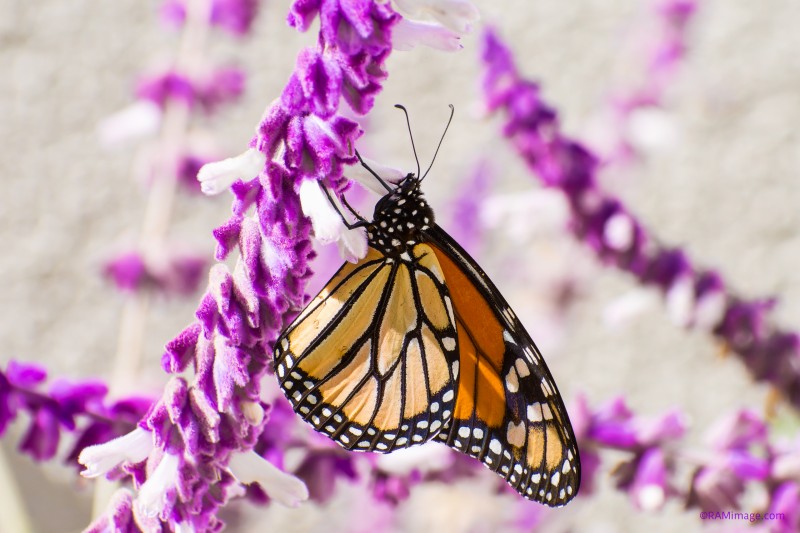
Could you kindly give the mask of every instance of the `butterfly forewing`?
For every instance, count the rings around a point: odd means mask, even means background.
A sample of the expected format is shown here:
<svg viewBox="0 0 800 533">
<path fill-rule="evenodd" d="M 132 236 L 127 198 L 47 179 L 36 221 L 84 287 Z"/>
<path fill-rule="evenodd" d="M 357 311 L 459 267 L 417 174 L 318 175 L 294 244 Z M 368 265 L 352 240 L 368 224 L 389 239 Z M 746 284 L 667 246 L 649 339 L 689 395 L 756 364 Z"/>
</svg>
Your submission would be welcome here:
<svg viewBox="0 0 800 533">
<path fill-rule="evenodd" d="M 563 402 L 540 352 L 494 285 L 476 263 L 441 228 L 435 227 L 427 232 L 442 269 L 453 300 L 458 337 L 461 370 L 454 416 L 450 426 L 436 437 L 452 447 L 479 459 L 488 467 L 503 477 L 523 496 L 553 506 L 563 505 L 576 494 L 580 483 L 580 466 L 576 442 Z"/>
<path fill-rule="evenodd" d="M 275 366 L 281 387 L 297 413 L 317 429 L 348 449 L 385 452 L 427 441 L 437 434 L 451 417 L 455 403 L 455 375 L 458 365 L 452 308 L 436 254 L 426 245 L 414 248 L 412 262 L 398 262 L 371 248 L 367 256 L 357 264 L 345 264 L 320 293 L 286 330 L 276 343 Z"/>
</svg>

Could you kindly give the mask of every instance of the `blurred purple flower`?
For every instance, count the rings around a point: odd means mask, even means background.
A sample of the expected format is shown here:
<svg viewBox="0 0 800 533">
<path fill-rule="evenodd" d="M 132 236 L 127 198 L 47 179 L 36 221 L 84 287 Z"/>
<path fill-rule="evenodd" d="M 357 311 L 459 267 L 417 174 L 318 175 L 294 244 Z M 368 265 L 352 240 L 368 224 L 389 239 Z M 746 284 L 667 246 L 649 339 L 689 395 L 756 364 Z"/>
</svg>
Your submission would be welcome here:
<svg viewBox="0 0 800 533">
<path fill-rule="evenodd" d="M 248 33 L 255 18 L 259 5 L 258 0 L 212 0 L 208 23 L 237 36 L 241 36 Z M 167 25 L 173 27 L 180 27 L 186 20 L 186 0 L 165 0 L 160 8 L 162 21 Z"/>
<path fill-rule="evenodd" d="M 630 88 L 616 90 L 611 99 L 611 108 L 602 112 L 589 128 L 588 136 L 605 163 L 624 163 L 635 157 L 642 149 L 667 147 L 675 141 L 677 133 L 676 128 L 663 103 L 666 90 L 675 80 L 676 72 L 685 56 L 688 46 L 689 26 L 697 11 L 697 0 L 656 0 L 652 7 L 653 17 L 645 27 L 635 45 L 647 52 L 647 64 L 639 82 Z"/>
<path fill-rule="evenodd" d="M 133 497 L 131 492 L 126 489 L 119 489 L 114 494 L 105 513 L 100 516 L 85 529 L 83 533 L 105 533 L 109 532 L 122 533 L 137 533 L 141 531 L 134 522 L 133 513 Z"/>
<path fill-rule="evenodd" d="M 187 192 L 194 193 L 201 193 L 201 185 L 197 177 L 199 170 L 205 165 L 217 159 L 196 153 L 190 153 L 186 152 L 181 156 L 177 164 L 177 169 L 176 176 L 179 183 Z"/>
<path fill-rule="evenodd" d="M 464 188 L 455 198 L 452 205 L 453 212 L 452 216 L 453 220 L 450 231 L 451 236 L 467 251 L 472 255 L 476 256 L 481 242 L 484 229 L 481 219 L 481 207 L 487 196 L 490 182 L 493 176 L 488 161 L 482 161 L 475 164 Z"/>
<path fill-rule="evenodd" d="M 714 333 L 739 355 L 756 379 L 768 381 L 782 391 L 795 406 L 800 406 L 800 337 L 794 332 L 784 332 L 766 321 L 770 306 L 761 301 L 745 301 L 728 292 L 719 274 L 696 268 L 683 250 L 664 247 L 641 224 L 620 200 L 609 195 L 598 186 L 596 179 L 597 162 L 594 156 L 580 144 L 563 135 L 560 131 L 556 112 L 542 100 L 537 85 L 520 77 L 510 52 L 493 31 L 487 31 L 484 37 L 483 58 L 485 70 L 483 84 L 486 105 L 489 111 L 506 110 L 506 118 L 503 131 L 535 174 L 545 186 L 558 188 L 566 195 L 572 214 L 571 230 L 592 248 L 601 260 L 631 273 L 643 284 L 656 286 L 664 294 L 670 316 L 678 325 L 702 327 Z"/>
<path fill-rule="evenodd" d="M 163 294 L 180 295 L 191 295 L 198 289 L 208 264 L 207 259 L 196 254 L 180 254 L 174 253 L 149 262 L 137 252 L 124 252 L 106 263 L 103 269 L 103 274 L 123 292 L 131 293 L 143 290 L 154 290 Z"/>
<path fill-rule="evenodd" d="M 220 67 L 194 79 L 180 72 L 166 71 L 145 77 L 138 81 L 135 93 L 138 98 L 150 101 L 163 109 L 169 101 L 181 102 L 188 107 L 198 105 L 207 111 L 212 111 L 220 105 L 234 101 L 242 94 L 246 77 L 243 71 L 229 67 Z"/>
<path fill-rule="evenodd" d="M 44 368 L 38 365 L 10 361 L 5 371 L 0 371 L 0 436 L 4 433 L 10 421 L 14 420 L 21 411 L 28 415 L 29 420 L 27 429 L 20 443 L 20 451 L 39 461 L 52 460 L 66 432 L 75 436 L 75 443 L 64 461 L 77 465 L 75 460 L 82 447 L 115 437 L 132 429 L 152 402 L 147 398 L 130 397 L 106 405 L 105 397 L 108 391 L 105 384 L 96 380 L 89 380 L 74 382 L 63 379 L 54 380 L 48 387 L 43 388 L 48 375 Z"/>
<path fill-rule="evenodd" d="M 315 501 L 324 504 L 333 496 L 336 483 L 339 479 L 354 480 L 358 478 L 355 466 L 356 459 L 352 454 L 340 449 L 331 448 L 313 451 L 307 454 L 294 473 L 304 481 L 309 489 L 310 498 Z"/>
<path fill-rule="evenodd" d="M 768 512 L 777 514 L 782 519 L 774 519 L 768 522 L 773 532 L 784 533 L 796 532 L 800 526 L 800 488 L 795 480 L 780 484 L 771 495 L 771 501 Z"/>
</svg>

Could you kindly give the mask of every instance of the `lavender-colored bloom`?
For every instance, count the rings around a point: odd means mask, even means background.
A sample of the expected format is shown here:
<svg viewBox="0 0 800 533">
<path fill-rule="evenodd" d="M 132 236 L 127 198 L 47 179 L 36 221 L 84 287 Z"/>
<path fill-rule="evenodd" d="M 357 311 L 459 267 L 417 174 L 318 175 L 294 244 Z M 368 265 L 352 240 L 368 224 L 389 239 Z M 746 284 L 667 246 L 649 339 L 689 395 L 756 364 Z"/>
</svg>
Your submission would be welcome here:
<svg viewBox="0 0 800 533">
<path fill-rule="evenodd" d="M 788 533 L 797 531 L 800 526 L 800 487 L 796 481 L 790 481 L 781 484 L 775 489 L 772 495 L 769 511 L 783 517 L 783 520 L 775 520 L 770 522 L 771 531 L 783 533 Z"/>
<path fill-rule="evenodd" d="M 105 513 L 100 516 L 85 529 L 83 533 L 105 533 L 109 532 L 130 533 L 136 533 L 142 530 L 135 523 L 133 516 L 133 497 L 131 491 L 124 489 L 120 489 L 115 492 L 109 505 Z"/>
<path fill-rule="evenodd" d="M 140 99 L 147 99 L 163 109 L 168 100 L 175 101 L 180 101 L 187 105 L 193 104 L 196 96 L 193 82 L 186 76 L 180 73 L 168 71 L 159 74 L 142 78 L 137 84 L 135 91 L 136 96 Z"/>
<path fill-rule="evenodd" d="M 212 0 L 208 23 L 221 28 L 236 36 L 241 36 L 249 32 L 259 6 L 258 0 Z M 173 27 L 180 27 L 186 20 L 186 0 L 165 0 L 160 8 L 162 21 L 167 25 Z"/>
<path fill-rule="evenodd" d="M 174 253 L 159 257 L 157 261 L 147 261 L 140 253 L 131 251 L 123 253 L 106 263 L 103 269 L 104 275 L 116 285 L 121 291 L 131 293 L 145 289 L 154 290 L 165 294 L 182 295 L 188 295 L 194 293 L 201 283 L 203 274 L 207 266 L 207 259 L 194 254 L 182 254 Z"/>
<path fill-rule="evenodd" d="M 189 107 L 198 105 L 207 111 L 211 111 L 222 104 L 236 100 L 244 90 L 245 75 L 240 69 L 225 67 L 214 70 L 202 77 L 192 78 L 183 73 L 169 70 L 145 77 L 138 82 L 136 89 L 136 95 L 139 99 L 148 100 L 162 109 L 166 106 L 167 102 L 180 102 Z"/>
<path fill-rule="evenodd" d="M 685 419 L 678 411 L 670 411 L 659 417 L 644 417 L 635 415 L 620 396 L 591 411 L 585 396 L 579 396 L 570 409 L 570 418 L 581 450 L 582 480 L 581 494 L 589 494 L 593 489 L 595 476 L 600 463 L 599 450 L 606 448 L 630 452 L 631 456 L 617 467 L 614 472 L 618 487 L 628 491 L 635 506 L 645 509 L 657 509 L 674 492 L 668 483 L 674 469 L 672 462 L 664 452 L 665 447 L 681 438 L 685 432 Z"/>
<path fill-rule="evenodd" d="M 716 334 L 738 354 L 756 379 L 768 381 L 781 390 L 794 405 L 800 406 L 800 371 L 796 362 L 800 354 L 800 338 L 797 333 L 783 331 L 767 323 L 767 314 L 771 306 L 763 301 L 745 301 L 727 290 L 719 274 L 696 267 L 683 250 L 661 246 L 620 200 L 609 195 L 599 187 L 596 178 L 597 160 L 585 147 L 560 133 L 556 111 L 542 100 L 538 86 L 521 77 L 508 50 L 495 33 L 488 31 L 484 38 L 483 60 L 486 69 L 483 83 L 486 105 L 490 111 L 505 110 L 507 114 L 503 130 L 530 168 L 545 186 L 557 188 L 566 196 L 572 215 L 571 227 L 574 233 L 591 247 L 603 262 L 614 265 L 633 274 L 641 283 L 657 287 L 665 296 L 671 317 L 679 324 L 701 326 Z"/>
<path fill-rule="evenodd" d="M 108 440 L 132 429 L 144 413 L 151 402 L 144 398 L 126 398 L 107 405 L 104 400 L 108 389 L 102 382 L 95 380 L 73 382 L 63 379 L 55 380 L 45 389 L 47 373 L 41 366 L 10 361 L 5 372 L 0 371 L 0 436 L 9 424 L 21 411 L 27 415 L 28 425 L 19 445 L 20 451 L 29 455 L 38 461 L 50 460 L 54 457 L 62 440 L 68 434 L 76 440 L 64 461 L 74 464 L 80 450 L 101 440 Z"/>
<path fill-rule="evenodd" d="M 339 479 L 354 480 L 358 478 L 355 466 L 356 459 L 353 455 L 340 449 L 332 449 L 313 451 L 306 456 L 296 471 L 296 475 L 304 481 L 309 490 L 310 499 L 324 504 L 334 495 L 335 484 Z"/>
<path fill-rule="evenodd" d="M 629 483 L 621 479 L 620 486 L 627 489 L 633 503 L 637 508 L 649 511 L 660 509 L 666 501 L 668 494 L 671 490 L 668 485 L 668 469 L 667 460 L 663 451 L 659 448 L 651 448 L 641 455 L 635 465 L 635 470 Z"/>
<path fill-rule="evenodd" d="M 677 131 L 669 115 L 663 108 L 664 93 L 672 82 L 688 48 L 688 28 L 697 11 L 697 0 L 656 0 L 652 6 L 653 18 L 646 30 L 636 44 L 647 51 L 647 63 L 640 83 L 630 88 L 615 91 L 611 98 L 611 108 L 594 124 L 589 133 L 592 145 L 596 146 L 605 163 L 625 162 L 635 157 L 641 149 L 665 147 L 674 142 Z"/>
<path fill-rule="evenodd" d="M 153 448 L 142 467 L 131 470 L 138 493 L 133 506 L 137 519 L 160 520 L 174 528 L 178 522 L 200 530 L 222 527 L 215 510 L 241 491 L 241 484 L 259 482 L 271 498 L 292 505 L 308 496 L 305 486 L 294 477 L 284 474 L 252 451 L 268 420 L 260 396 L 260 378 L 265 374 L 273 343 L 280 331 L 305 303 L 304 284 L 310 273 L 308 262 L 313 255 L 310 240 L 312 226 L 302 208 L 299 190 L 305 180 L 323 180 L 336 191 L 343 188 L 342 166 L 354 161 L 353 144 L 361 132 L 356 123 L 336 113 L 340 99 L 357 103 L 357 111 L 366 111 L 385 74 L 382 66 L 391 49 L 391 28 L 398 18 L 388 5 L 369 2 L 323 1 L 309 6 L 300 1 L 292 5 L 292 13 L 308 12 L 298 23 L 310 23 L 312 16 L 320 15 L 320 47 L 303 52 L 283 96 L 269 107 L 249 151 L 223 164 L 209 165 L 198 173 L 204 187 L 218 192 L 231 183 L 235 195 L 232 218 L 215 235 L 221 245 L 217 255 L 224 258 L 235 246 L 241 255 L 232 270 L 221 262 L 211 269 L 208 288 L 197 310 L 197 325 L 187 328 L 169 345 L 162 364 L 173 373 L 193 366 L 192 378 L 174 376 L 139 427 L 151 437 Z M 84 464 L 95 472 L 107 457 L 120 455 L 102 444 Z"/>
<path fill-rule="evenodd" d="M 483 225 L 481 219 L 481 208 L 489 190 L 489 183 L 493 177 L 488 162 L 483 161 L 476 164 L 467 181 L 466 185 L 452 203 L 453 212 L 452 216 L 453 220 L 450 233 L 453 238 L 472 255 L 476 256 L 481 242 L 483 231 Z"/>
</svg>

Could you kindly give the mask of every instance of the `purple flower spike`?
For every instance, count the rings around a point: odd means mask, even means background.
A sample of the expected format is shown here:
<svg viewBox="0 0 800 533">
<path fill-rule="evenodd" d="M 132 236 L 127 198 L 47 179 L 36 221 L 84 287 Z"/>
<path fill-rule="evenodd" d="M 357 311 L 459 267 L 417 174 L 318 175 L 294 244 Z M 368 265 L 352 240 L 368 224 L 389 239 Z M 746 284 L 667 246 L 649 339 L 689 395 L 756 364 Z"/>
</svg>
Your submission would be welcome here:
<svg viewBox="0 0 800 533">
<path fill-rule="evenodd" d="M 388 5 L 367 0 L 355 1 L 323 0 L 292 5 L 292 13 L 304 13 L 297 24 L 307 25 L 315 15 L 320 15 L 320 38 L 317 48 L 302 52 L 282 98 L 270 105 L 247 151 L 236 157 L 203 166 L 196 175 L 204 193 L 215 194 L 230 189 L 234 194 L 231 219 L 215 231 L 220 260 L 235 250 L 240 254 L 234 267 L 216 263 L 210 270 L 208 288 L 196 312 L 197 322 L 168 344 L 161 363 L 170 373 L 194 371 L 194 375 L 175 376 L 136 430 L 121 439 L 85 449 L 80 458 L 90 475 L 101 475 L 121 468 L 132 475 L 139 490 L 133 502 L 133 516 L 139 525 L 153 530 L 162 527 L 213 531 L 223 527 L 216 511 L 231 498 L 248 492 L 291 506 L 309 497 L 306 486 L 253 451 L 255 446 L 279 466 L 283 461 L 280 437 L 268 445 L 260 438 L 269 418 L 259 390 L 278 334 L 306 302 L 304 289 L 313 252 L 310 239 L 313 231 L 328 232 L 326 212 L 314 192 L 324 185 L 337 193 L 347 187 L 342 168 L 355 162 L 354 145 L 361 132 L 357 123 L 339 113 L 341 99 L 357 103 L 358 111 L 366 111 L 386 74 L 383 65 L 391 49 L 391 27 L 400 19 Z M 209 106 L 209 97 L 236 93 L 236 78 L 221 76 L 213 89 L 193 79 L 190 100 Z M 305 467 L 312 479 L 317 471 L 346 477 L 355 475 L 351 465 L 312 454 L 306 458 Z M 172 97 L 175 77 L 167 76 L 153 86 L 152 98 L 160 102 Z M 258 483 L 261 488 L 245 492 L 241 485 Z M 273 410 L 273 424 L 281 425 Z M 341 236 L 345 232 L 334 230 L 332 236 Z"/>
<path fill-rule="evenodd" d="M 783 519 L 769 522 L 773 532 L 788 533 L 797 531 L 800 526 L 800 488 L 796 482 L 785 482 L 778 486 L 773 493 L 769 511 L 783 517 Z"/>
<path fill-rule="evenodd" d="M 653 448 L 644 453 L 640 459 L 631 484 L 628 489 L 634 505 L 638 508 L 649 511 L 660 509 L 665 502 L 669 491 L 667 484 L 667 469 L 665 456 L 663 451 L 657 448 Z"/>
<path fill-rule="evenodd" d="M 145 259 L 139 252 L 131 251 L 121 254 L 106 263 L 103 269 L 104 275 L 109 279 L 123 292 L 130 293 L 144 289 L 148 289 L 171 295 L 191 295 L 198 289 L 207 265 L 207 260 L 199 255 L 173 252 L 167 253 L 152 260 Z"/>
<path fill-rule="evenodd" d="M 533 173 L 547 186 L 559 189 L 565 196 L 571 211 L 573 232 L 590 246 L 602 261 L 629 272 L 642 284 L 655 286 L 664 294 L 670 317 L 679 325 L 702 327 L 718 336 L 738 355 L 756 379 L 767 381 L 783 392 L 791 403 L 800 407 L 800 337 L 797 333 L 783 331 L 769 323 L 768 314 L 772 307 L 772 301 L 746 301 L 727 291 L 719 275 L 696 267 L 684 251 L 658 245 L 659 239 L 651 235 L 624 204 L 601 189 L 596 180 L 597 164 L 595 156 L 580 144 L 561 133 L 555 110 L 542 100 L 538 86 L 522 77 L 517 70 L 510 52 L 492 30 L 484 34 L 483 59 L 485 70 L 483 84 L 486 106 L 491 111 L 505 110 L 504 134 L 515 147 Z"/>
<path fill-rule="evenodd" d="M 745 489 L 745 482 L 734 473 L 728 470 L 713 468 L 703 468 L 696 471 L 691 482 L 691 490 L 687 499 L 687 506 L 697 508 L 706 511 L 726 511 L 740 508 L 739 501 Z"/>
<path fill-rule="evenodd" d="M 32 363 L 23 363 L 12 360 L 8 363 L 7 368 L 5 373 L 5 377 L 10 385 L 21 388 L 30 388 L 40 384 L 47 379 L 47 373 L 43 366 Z"/>
<path fill-rule="evenodd" d="M 747 450 L 753 445 L 765 443 L 767 435 L 767 427 L 761 417 L 751 410 L 741 410 L 724 417 L 708 430 L 707 440 L 712 447 L 717 450 Z"/>
<path fill-rule="evenodd" d="M 104 533 L 112 531 L 122 533 L 135 533 L 141 531 L 134 522 L 133 513 L 133 499 L 132 494 L 129 490 L 121 489 L 114 494 L 108 508 L 104 514 L 99 517 L 83 531 L 85 533 Z"/>
<path fill-rule="evenodd" d="M 27 413 L 27 429 L 19 445 L 20 450 L 38 461 L 53 459 L 64 437 L 74 438 L 71 452 L 66 455 L 66 463 L 73 463 L 81 449 L 98 441 L 111 439 L 133 428 L 150 403 L 146 398 L 127 398 L 109 405 L 104 402 L 108 389 L 104 383 L 94 380 L 75 382 L 59 379 L 52 382 L 46 390 L 44 385 L 47 375 L 42 367 L 12 361 L 5 372 L 0 371 L 0 436 L 9 424 L 20 412 Z"/>
<path fill-rule="evenodd" d="M 212 0 L 209 20 L 209 24 L 216 26 L 236 36 L 241 36 L 247 34 L 257 13 L 258 5 L 258 0 Z M 186 15 L 186 0 L 165 0 L 160 9 L 162 21 L 168 26 L 177 28 L 185 23 Z"/>
</svg>

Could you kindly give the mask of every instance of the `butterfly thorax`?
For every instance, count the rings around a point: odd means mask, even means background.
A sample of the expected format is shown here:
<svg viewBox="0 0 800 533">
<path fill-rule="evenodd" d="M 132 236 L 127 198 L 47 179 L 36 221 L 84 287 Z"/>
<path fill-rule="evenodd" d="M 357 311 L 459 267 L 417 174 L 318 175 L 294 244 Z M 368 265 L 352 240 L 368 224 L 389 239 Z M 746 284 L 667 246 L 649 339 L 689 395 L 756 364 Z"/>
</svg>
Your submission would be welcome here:
<svg viewBox="0 0 800 533">
<path fill-rule="evenodd" d="M 410 260 L 408 253 L 421 239 L 421 232 L 430 228 L 434 223 L 434 214 L 431 208 L 424 198 L 419 186 L 420 180 L 412 174 L 408 174 L 395 190 L 385 196 L 376 204 L 372 222 L 367 227 L 369 245 L 378 250 L 388 257 Z"/>
</svg>

